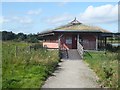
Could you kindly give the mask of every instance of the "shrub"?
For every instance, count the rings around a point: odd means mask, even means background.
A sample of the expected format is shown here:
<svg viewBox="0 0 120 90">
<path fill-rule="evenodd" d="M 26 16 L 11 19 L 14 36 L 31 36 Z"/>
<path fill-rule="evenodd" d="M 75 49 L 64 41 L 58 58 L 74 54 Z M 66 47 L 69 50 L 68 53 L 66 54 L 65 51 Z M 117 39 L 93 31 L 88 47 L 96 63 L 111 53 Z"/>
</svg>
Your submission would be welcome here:
<svg viewBox="0 0 120 90">
<path fill-rule="evenodd" d="M 106 46 L 106 50 L 113 52 L 118 52 L 116 51 L 120 50 L 120 46 L 112 46 L 111 44 L 107 44 Z"/>
<path fill-rule="evenodd" d="M 43 49 L 43 48 L 42 44 L 38 43 L 37 44 L 31 45 L 30 48 L 32 49 L 33 48 L 35 50 L 39 49 Z"/>
</svg>

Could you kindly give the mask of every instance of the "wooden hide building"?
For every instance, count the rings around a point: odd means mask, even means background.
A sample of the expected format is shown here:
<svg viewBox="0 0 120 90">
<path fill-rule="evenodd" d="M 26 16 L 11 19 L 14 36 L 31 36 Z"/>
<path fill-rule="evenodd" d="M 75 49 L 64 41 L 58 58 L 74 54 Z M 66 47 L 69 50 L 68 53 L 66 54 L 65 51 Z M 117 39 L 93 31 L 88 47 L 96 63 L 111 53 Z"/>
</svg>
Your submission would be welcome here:
<svg viewBox="0 0 120 90">
<path fill-rule="evenodd" d="M 112 33 L 106 30 L 99 27 L 85 25 L 77 20 L 76 21 L 76 17 L 73 21 L 63 26 L 61 26 L 52 30 L 46 31 L 39 34 L 40 38 L 41 36 L 43 40 L 43 46 L 49 48 L 55 49 L 56 47 L 56 49 L 60 48 L 73 49 L 78 49 L 80 45 L 81 46 L 82 46 L 84 50 L 97 50 L 104 49 L 106 45 L 107 41 L 106 43 L 107 37 L 111 37 L 112 35 Z"/>
</svg>

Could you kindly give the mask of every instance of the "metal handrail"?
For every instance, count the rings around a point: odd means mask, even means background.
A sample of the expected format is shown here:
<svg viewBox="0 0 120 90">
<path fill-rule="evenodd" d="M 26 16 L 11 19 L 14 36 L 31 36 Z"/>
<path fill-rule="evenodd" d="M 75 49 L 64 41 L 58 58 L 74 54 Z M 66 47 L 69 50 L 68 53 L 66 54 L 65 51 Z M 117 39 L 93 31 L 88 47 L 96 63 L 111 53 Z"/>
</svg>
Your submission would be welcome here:
<svg viewBox="0 0 120 90">
<path fill-rule="evenodd" d="M 60 51 L 65 51 L 65 52 L 67 56 L 68 59 L 68 48 L 65 44 L 61 44 L 60 40 L 59 42 L 59 51 L 62 52 Z M 59 41 L 61 37 L 62 39 L 63 35 L 64 34 L 60 35 L 59 39 Z"/>
<path fill-rule="evenodd" d="M 68 47 L 67 49 L 66 44 L 65 46 L 64 44 L 60 46 L 60 50 L 65 51 L 65 52 L 67 56 L 68 59 Z"/>
</svg>

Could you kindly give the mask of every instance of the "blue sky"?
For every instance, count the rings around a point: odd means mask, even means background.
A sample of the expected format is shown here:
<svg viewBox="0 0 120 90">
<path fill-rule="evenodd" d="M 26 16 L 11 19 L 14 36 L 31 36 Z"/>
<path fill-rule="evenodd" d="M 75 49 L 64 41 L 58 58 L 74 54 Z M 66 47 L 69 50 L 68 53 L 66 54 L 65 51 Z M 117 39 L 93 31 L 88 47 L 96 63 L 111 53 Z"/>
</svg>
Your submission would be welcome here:
<svg viewBox="0 0 120 90">
<path fill-rule="evenodd" d="M 16 33 L 22 32 L 27 34 L 30 33 L 36 33 L 41 32 L 45 30 L 54 28 L 58 26 L 66 24 L 73 20 L 76 16 L 78 20 L 83 23 L 89 25 L 101 27 L 108 30 L 112 32 L 118 32 L 118 17 L 117 19 L 118 14 L 118 10 L 117 2 L 2 2 L 2 14 L 0 17 L 0 23 L 2 23 L 2 30 L 12 31 Z"/>
</svg>

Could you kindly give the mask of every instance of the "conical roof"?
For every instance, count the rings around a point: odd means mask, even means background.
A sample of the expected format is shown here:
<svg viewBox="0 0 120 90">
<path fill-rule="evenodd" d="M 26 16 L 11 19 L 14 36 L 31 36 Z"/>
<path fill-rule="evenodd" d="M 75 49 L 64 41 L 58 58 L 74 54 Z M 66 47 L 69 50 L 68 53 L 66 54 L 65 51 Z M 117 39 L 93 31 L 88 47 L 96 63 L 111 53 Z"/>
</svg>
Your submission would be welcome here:
<svg viewBox="0 0 120 90">
<path fill-rule="evenodd" d="M 82 23 L 77 20 L 76 21 L 76 17 L 75 19 L 66 25 L 58 27 L 58 28 L 54 29 L 54 30 L 59 31 L 63 30 L 61 31 L 75 31 L 88 32 L 110 32 L 110 31 L 103 29 L 99 27 L 95 26 L 86 25 Z"/>
<path fill-rule="evenodd" d="M 59 31 L 66 32 L 96 32 L 107 33 L 111 33 L 111 32 L 102 28 L 95 26 L 86 25 L 80 22 L 75 18 L 74 20 L 67 24 L 62 26 L 60 26 L 54 29 L 43 32 L 43 33 L 52 32 L 61 32 Z"/>
</svg>

